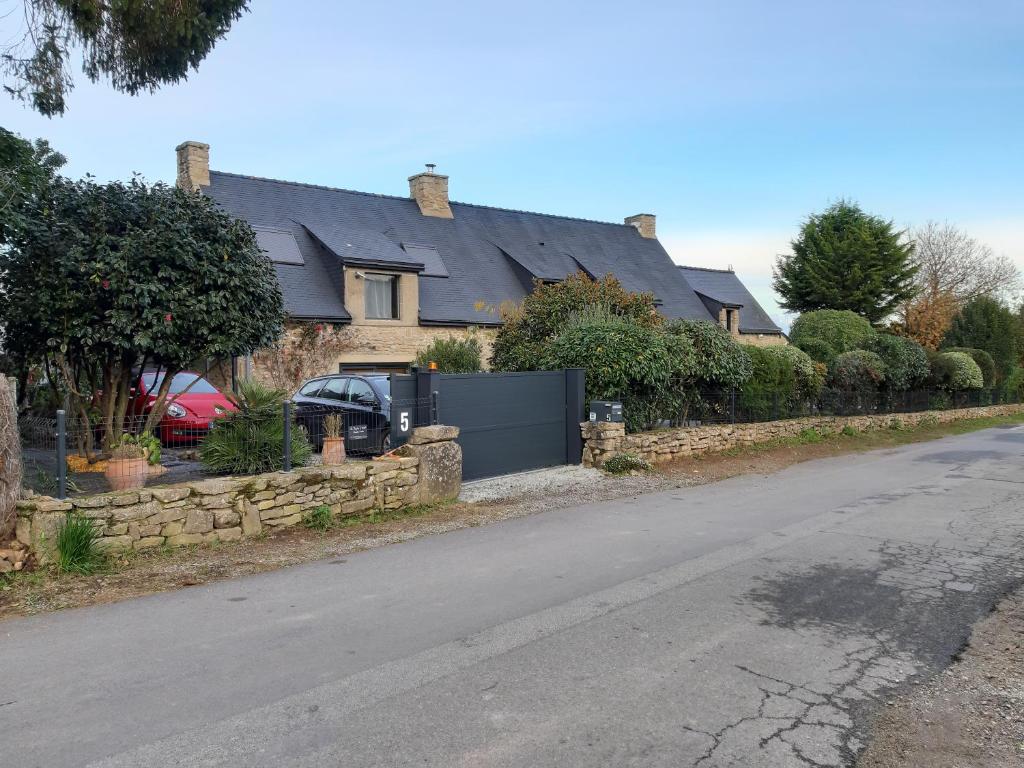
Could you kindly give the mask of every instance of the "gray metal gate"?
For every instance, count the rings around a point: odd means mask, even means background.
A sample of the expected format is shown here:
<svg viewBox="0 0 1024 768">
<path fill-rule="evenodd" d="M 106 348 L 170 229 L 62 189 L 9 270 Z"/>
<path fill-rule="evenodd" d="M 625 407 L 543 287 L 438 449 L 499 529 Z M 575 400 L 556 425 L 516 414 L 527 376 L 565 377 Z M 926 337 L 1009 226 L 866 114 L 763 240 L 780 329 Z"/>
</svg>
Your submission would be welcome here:
<svg viewBox="0 0 1024 768">
<path fill-rule="evenodd" d="M 409 376 L 392 376 L 392 393 L 395 401 L 416 402 L 422 405 L 417 409 L 416 424 L 433 422 L 460 427 L 459 442 L 463 451 L 463 480 L 469 480 L 558 465 L 581 463 L 582 443 L 579 424 L 584 418 L 584 379 L 582 369 L 515 373 L 442 374 L 422 372 Z M 392 417 L 392 442 L 396 445 L 396 420 Z"/>
</svg>

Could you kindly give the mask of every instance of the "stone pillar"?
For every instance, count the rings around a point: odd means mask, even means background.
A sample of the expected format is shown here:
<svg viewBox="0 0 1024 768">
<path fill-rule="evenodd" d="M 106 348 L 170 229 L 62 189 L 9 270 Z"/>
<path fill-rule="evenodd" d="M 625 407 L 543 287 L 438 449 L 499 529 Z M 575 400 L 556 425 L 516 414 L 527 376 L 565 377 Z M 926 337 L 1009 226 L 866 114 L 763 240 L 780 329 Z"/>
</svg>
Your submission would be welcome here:
<svg viewBox="0 0 1024 768">
<path fill-rule="evenodd" d="M 461 489 L 462 457 L 461 447 L 456 441 L 459 434 L 459 427 L 439 425 L 415 427 L 408 442 L 396 451 L 396 455 L 419 457 L 417 489 L 418 487 L 418 504 L 428 504 L 456 499 Z"/>
<path fill-rule="evenodd" d="M 583 456 L 583 466 L 601 467 L 607 459 L 622 452 L 622 444 L 625 438 L 625 424 L 621 423 L 599 422 L 588 422 L 583 422 L 580 426 L 584 443 Z"/>
<path fill-rule="evenodd" d="M 409 177 L 410 193 L 411 197 L 416 200 L 422 215 L 450 219 L 454 218 L 449 204 L 448 191 L 448 176 L 434 173 L 431 165 L 428 165 L 428 171 Z"/>
<path fill-rule="evenodd" d="M 656 239 L 656 215 L 643 213 L 625 218 L 624 223 L 634 227 L 642 237 L 649 239 Z"/>
<path fill-rule="evenodd" d="M 197 191 L 202 187 L 210 185 L 209 164 L 209 144 L 194 141 L 186 141 L 176 147 L 177 161 L 177 186 L 187 191 Z"/>
</svg>

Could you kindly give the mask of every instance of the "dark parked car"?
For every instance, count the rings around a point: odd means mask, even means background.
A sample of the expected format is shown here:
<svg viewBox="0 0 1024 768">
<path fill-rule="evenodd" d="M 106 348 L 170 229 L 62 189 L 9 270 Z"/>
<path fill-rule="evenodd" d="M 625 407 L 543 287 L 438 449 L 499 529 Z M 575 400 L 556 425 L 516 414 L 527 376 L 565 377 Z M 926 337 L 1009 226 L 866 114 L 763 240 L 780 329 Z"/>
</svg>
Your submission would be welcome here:
<svg viewBox="0 0 1024 768">
<path fill-rule="evenodd" d="M 342 415 L 346 452 L 378 454 L 390 450 L 390 381 L 387 375 L 364 375 L 340 374 L 315 378 L 303 384 L 292 399 L 296 420 L 307 432 L 311 442 L 317 450 L 321 450 L 324 434 L 324 417 L 332 412 Z"/>
</svg>

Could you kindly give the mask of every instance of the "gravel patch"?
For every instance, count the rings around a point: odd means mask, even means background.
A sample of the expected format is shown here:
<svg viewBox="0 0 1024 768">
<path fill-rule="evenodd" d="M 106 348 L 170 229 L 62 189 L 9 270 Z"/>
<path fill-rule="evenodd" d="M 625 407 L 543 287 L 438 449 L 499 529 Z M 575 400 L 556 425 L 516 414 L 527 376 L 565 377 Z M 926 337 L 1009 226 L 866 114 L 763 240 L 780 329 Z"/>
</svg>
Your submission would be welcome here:
<svg viewBox="0 0 1024 768">
<path fill-rule="evenodd" d="M 458 501 L 473 503 L 516 499 L 529 494 L 547 494 L 573 490 L 579 486 L 593 486 L 604 482 L 610 477 L 597 469 L 580 466 L 560 466 L 492 478 L 481 479 L 464 484 Z"/>
</svg>

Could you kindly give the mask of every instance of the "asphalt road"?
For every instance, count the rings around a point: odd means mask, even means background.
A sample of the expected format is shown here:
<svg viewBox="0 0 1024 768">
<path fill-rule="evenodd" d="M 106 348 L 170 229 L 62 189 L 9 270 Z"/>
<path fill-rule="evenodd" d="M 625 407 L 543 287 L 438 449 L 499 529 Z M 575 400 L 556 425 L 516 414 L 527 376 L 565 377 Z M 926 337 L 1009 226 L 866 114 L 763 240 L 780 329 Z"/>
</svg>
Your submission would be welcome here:
<svg viewBox="0 0 1024 768">
<path fill-rule="evenodd" d="M 347 557 L 116 604 L 0 623 L 0 763 L 22 766 L 230 766 L 292 768 L 319 766 L 834 766 L 851 764 L 872 715 L 901 686 L 914 684 L 944 666 L 1000 595 L 1024 581 L 1024 428 L 991 430 L 907 447 L 802 464 L 769 476 L 740 477 L 712 485 L 560 510 L 404 543 Z"/>
</svg>

